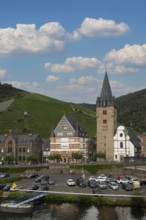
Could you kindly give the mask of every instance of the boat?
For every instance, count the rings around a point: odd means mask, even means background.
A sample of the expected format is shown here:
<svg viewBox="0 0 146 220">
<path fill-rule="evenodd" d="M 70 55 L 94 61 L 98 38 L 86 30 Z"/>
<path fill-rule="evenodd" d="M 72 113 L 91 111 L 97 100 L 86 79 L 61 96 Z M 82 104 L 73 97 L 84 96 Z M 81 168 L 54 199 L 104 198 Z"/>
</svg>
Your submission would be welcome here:
<svg viewBox="0 0 146 220">
<path fill-rule="evenodd" d="M 6 203 L 1 203 L 0 206 L 0 212 L 11 213 L 21 214 L 32 213 L 33 211 L 33 205 L 31 204 L 24 204 L 20 205 L 16 204 L 13 202 L 10 202 Z"/>
</svg>

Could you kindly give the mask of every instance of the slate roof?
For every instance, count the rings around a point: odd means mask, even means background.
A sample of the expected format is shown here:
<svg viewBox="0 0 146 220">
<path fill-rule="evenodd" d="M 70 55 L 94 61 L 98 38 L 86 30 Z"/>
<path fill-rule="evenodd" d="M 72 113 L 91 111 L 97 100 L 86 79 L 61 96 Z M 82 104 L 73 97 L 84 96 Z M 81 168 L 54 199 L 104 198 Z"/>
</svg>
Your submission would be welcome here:
<svg viewBox="0 0 146 220">
<path fill-rule="evenodd" d="M 38 134 L 30 134 L 32 135 L 28 134 L 26 134 L 22 135 L 24 134 L 17 135 L 13 134 L 15 135 L 11 135 L 14 140 L 18 143 L 24 143 L 22 142 L 27 143 L 35 141 L 38 136 Z M 0 143 L 4 143 L 8 137 L 9 135 L 8 136 L 4 135 L 0 135 Z"/>
<path fill-rule="evenodd" d="M 80 123 L 74 118 L 71 116 L 66 116 L 67 119 L 72 126 L 76 132 L 76 136 L 80 136 L 80 133 L 85 133 L 83 134 L 87 135 L 87 133 Z"/>
<path fill-rule="evenodd" d="M 140 149 L 141 147 L 141 141 L 139 137 L 135 135 L 134 134 L 131 128 L 126 127 L 127 132 L 129 137 L 130 137 L 130 140 L 137 149 Z"/>
<path fill-rule="evenodd" d="M 96 106 L 100 107 L 101 105 L 101 107 L 108 106 L 116 106 L 116 103 L 115 98 L 116 97 L 112 96 L 112 93 L 109 81 L 107 72 L 105 72 L 105 76 L 104 78 L 101 92 L 100 97 L 97 97 L 97 99 Z"/>
</svg>

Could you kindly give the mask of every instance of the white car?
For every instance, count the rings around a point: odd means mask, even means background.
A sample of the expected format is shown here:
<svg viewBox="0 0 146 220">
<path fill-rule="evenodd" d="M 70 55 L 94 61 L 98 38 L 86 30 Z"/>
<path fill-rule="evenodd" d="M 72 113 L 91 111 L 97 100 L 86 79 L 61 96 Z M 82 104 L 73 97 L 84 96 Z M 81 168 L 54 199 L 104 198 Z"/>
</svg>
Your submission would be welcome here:
<svg viewBox="0 0 146 220">
<path fill-rule="evenodd" d="M 111 189 L 115 190 L 119 189 L 119 185 L 115 182 L 109 182 L 109 184 L 108 185 L 110 189 L 111 187 Z"/>
<path fill-rule="evenodd" d="M 129 182 L 128 179 L 122 176 L 119 176 L 117 179 L 117 183 L 128 183 Z"/>
<path fill-rule="evenodd" d="M 95 176 L 90 176 L 88 180 L 90 181 L 93 180 L 97 182 L 97 177 Z"/>
<path fill-rule="evenodd" d="M 74 180 L 72 179 L 68 179 L 67 181 L 67 185 L 70 186 L 75 186 L 76 184 Z"/>
<path fill-rule="evenodd" d="M 97 179 L 97 181 L 101 182 L 105 182 L 107 178 L 107 176 L 103 174 L 99 174 L 101 175 L 98 175 L 96 179 Z"/>
</svg>

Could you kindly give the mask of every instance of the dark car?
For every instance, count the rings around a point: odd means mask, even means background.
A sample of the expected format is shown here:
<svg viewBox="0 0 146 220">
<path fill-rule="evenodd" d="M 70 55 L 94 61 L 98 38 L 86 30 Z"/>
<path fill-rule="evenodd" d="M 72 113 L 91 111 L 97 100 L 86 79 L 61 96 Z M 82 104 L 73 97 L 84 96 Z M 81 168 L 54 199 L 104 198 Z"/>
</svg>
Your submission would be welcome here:
<svg viewBox="0 0 146 220">
<path fill-rule="evenodd" d="M 128 183 L 122 183 L 122 188 L 127 191 L 132 191 L 132 185 Z"/>
<path fill-rule="evenodd" d="M 33 185 L 29 185 L 27 189 L 30 190 L 36 190 L 40 187 L 36 184 L 31 184 Z"/>
<path fill-rule="evenodd" d="M 86 187 L 87 185 L 85 181 L 81 176 L 80 179 L 79 177 L 76 181 L 76 184 L 81 187 Z"/>
<path fill-rule="evenodd" d="M 32 173 L 30 174 L 28 174 L 27 178 L 29 179 L 33 178 L 37 178 L 38 176 L 38 174 Z"/>
<path fill-rule="evenodd" d="M 9 191 L 11 187 L 11 184 L 6 184 L 2 190 L 5 191 Z"/>
<path fill-rule="evenodd" d="M 40 191 L 48 191 L 49 190 L 49 186 L 47 185 L 42 185 L 37 189 Z"/>
<path fill-rule="evenodd" d="M 97 187 L 95 188 L 93 188 L 92 191 L 93 194 L 101 194 L 102 192 L 101 188 Z"/>
<path fill-rule="evenodd" d="M 49 176 L 44 175 L 40 175 L 42 176 L 37 177 L 35 181 L 37 182 L 41 182 L 42 179 L 49 180 Z"/>
<path fill-rule="evenodd" d="M 5 186 L 7 184 L 0 184 L 0 190 L 2 190 Z"/>
<path fill-rule="evenodd" d="M 97 186 L 97 182 L 95 180 L 92 180 L 88 181 L 88 186 L 91 188 L 96 188 Z"/>
<path fill-rule="evenodd" d="M 48 183 L 48 179 L 43 179 L 45 178 L 41 179 L 40 184 L 43 185 L 47 185 Z"/>
</svg>

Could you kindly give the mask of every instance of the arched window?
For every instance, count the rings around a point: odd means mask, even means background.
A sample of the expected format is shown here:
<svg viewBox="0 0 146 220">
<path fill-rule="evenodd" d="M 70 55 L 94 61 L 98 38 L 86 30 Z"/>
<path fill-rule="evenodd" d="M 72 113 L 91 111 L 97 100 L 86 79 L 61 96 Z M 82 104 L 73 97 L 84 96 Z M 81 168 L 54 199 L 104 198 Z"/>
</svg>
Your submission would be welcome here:
<svg viewBox="0 0 146 220">
<path fill-rule="evenodd" d="M 120 137 L 123 137 L 123 133 L 120 133 Z"/>
<path fill-rule="evenodd" d="M 12 142 L 11 139 L 8 143 L 8 153 L 12 153 Z"/>
<path fill-rule="evenodd" d="M 120 142 L 120 148 L 123 148 L 123 142 Z"/>
</svg>

